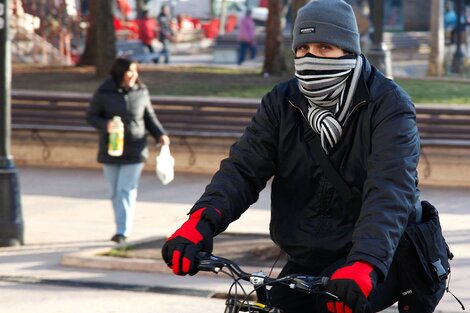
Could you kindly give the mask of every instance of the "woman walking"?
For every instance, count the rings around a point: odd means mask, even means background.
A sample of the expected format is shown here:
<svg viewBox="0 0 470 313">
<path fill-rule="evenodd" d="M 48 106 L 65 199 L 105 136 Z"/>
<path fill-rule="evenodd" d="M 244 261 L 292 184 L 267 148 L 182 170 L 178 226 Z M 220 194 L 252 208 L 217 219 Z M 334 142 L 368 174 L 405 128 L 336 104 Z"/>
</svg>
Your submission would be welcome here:
<svg viewBox="0 0 470 313">
<path fill-rule="evenodd" d="M 104 177 L 109 184 L 112 204 L 114 211 L 116 227 L 116 233 L 112 236 L 111 240 L 117 243 L 123 243 L 131 233 L 136 202 L 138 184 L 144 163 L 148 159 L 147 132 L 151 134 L 159 144 L 170 145 L 170 140 L 155 113 L 150 100 L 148 89 L 140 81 L 136 62 L 123 58 L 117 58 L 112 66 L 109 77 L 98 87 L 94 94 L 87 112 L 87 121 L 99 131 L 99 148 L 97 161 L 103 164 Z M 108 140 L 110 130 L 115 126 L 113 121 L 115 117 L 122 120 L 124 131 L 123 147 L 122 152 L 117 155 L 108 153 Z"/>
</svg>

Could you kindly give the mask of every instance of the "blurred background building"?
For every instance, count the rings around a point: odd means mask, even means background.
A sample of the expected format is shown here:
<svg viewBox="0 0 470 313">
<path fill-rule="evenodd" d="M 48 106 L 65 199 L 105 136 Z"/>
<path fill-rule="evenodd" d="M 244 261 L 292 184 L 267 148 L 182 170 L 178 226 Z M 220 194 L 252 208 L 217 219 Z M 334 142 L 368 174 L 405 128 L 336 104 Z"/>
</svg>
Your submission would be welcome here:
<svg viewBox="0 0 470 313">
<path fill-rule="evenodd" d="M 83 45 L 89 23 L 89 0 L 13 0 L 11 28 L 13 61 L 23 63 L 62 64 L 73 65 L 78 61 Z M 221 35 L 236 32 L 238 21 L 249 7 L 253 12 L 253 17 L 262 34 L 268 15 L 267 0 L 115 0 L 113 9 L 115 29 L 118 41 L 136 40 L 138 36 L 137 21 L 142 10 L 148 10 L 151 17 L 158 16 L 161 5 L 166 4 L 170 5 L 178 42 L 213 40 Z M 392 57 L 411 58 L 425 56 L 429 49 L 428 43 L 431 18 L 431 7 L 428 0 L 384 0 L 384 41 L 392 49 Z M 366 20 L 370 18 L 369 4 L 371 0 L 346 0 L 360 11 Z M 290 0 L 283 1 L 286 8 L 284 17 L 286 33 L 290 31 Z M 462 0 L 464 5 L 462 14 L 466 22 L 470 6 L 470 0 Z M 457 0 L 445 0 L 452 8 Z M 407 53 L 393 53 L 401 49 Z M 368 33 L 373 32 L 369 24 Z"/>
</svg>

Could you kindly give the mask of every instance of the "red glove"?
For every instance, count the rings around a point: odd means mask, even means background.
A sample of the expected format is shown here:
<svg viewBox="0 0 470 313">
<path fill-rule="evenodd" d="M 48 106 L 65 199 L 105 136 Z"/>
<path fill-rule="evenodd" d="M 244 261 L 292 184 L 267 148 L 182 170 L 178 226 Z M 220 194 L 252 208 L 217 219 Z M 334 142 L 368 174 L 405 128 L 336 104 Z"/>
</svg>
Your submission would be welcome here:
<svg viewBox="0 0 470 313">
<path fill-rule="evenodd" d="M 218 228 L 221 218 L 221 214 L 219 210 L 210 208 L 201 208 L 191 214 L 188 220 L 172 235 L 166 241 L 162 249 L 162 257 L 175 274 L 180 275 L 184 275 L 189 274 L 194 276 L 198 271 L 195 265 L 195 258 L 198 252 L 202 251 L 212 253 L 213 245 L 213 237 L 215 232 Z"/>
<path fill-rule="evenodd" d="M 356 313 L 371 312 L 369 304 L 367 300 L 373 288 L 375 287 L 377 276 L 373 269 L 372 265 L 363 261 L 358 261 L 336 270 L 331 277 L 327 285 L 327 290 L 338 297 L 341 301 L 333 302 L 327 302 L 327 311 L 334 313 Z"/>
</svg>

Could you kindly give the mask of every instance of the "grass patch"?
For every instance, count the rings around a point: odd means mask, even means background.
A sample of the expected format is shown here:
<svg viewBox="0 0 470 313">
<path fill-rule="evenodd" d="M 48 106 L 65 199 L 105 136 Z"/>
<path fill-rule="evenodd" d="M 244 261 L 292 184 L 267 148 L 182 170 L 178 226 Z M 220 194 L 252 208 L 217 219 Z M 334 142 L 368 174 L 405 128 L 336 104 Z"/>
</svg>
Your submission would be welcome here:
<svg viewBox="0 0 470 313">
<path fill-rule="evenodd" d="M 185 72 L 189 71 L 194 73 L 198 73 L 221 74 L 233 74 L 237 75 L 242 74 L 244 75 L 249 74 L 247 75 L 255 74 L 253 75 L 261 74 L 261 69 L 251 68 L 242 68 L 216 67 L 194 66 L 189 67 L 179 66 L 173 66 L 172 69 L 176 72 Z"/>
<path fill-rule="evenodd" d="M 127 245 L 122 247 L 116 248 L 114 248 L 106 252 L 104 252 L 97 255 L 102 256 L 117 257 L 126 258 L 130 258 L 133 256 L 129 253 L 135 249 L 134 246 L 130 245 Z"/>
<path fill-rule="evenodd" d="M 175 66 L 141 65 L 140 72 L 142 80 L 147 86 L 152 95 L 229 97 L 252 98 L 260 99 L 278 83 L 294 77 L 291 73 L 280 76 L 263 77 L 260 69 L 231 67 Z M 14 65 L 12 72 L 12 89 L 24 89 L 50 91 L 63 91 L 93 93 L 103 80 L 95 77 L 94 68 L 90 67 L 23 65 Z M 408 92 L 415 103 L 470 104 L 470 84 L 462 81 L 415 79 L 397 79 L 396 81 Z"/>
<path fill-rule="evenodd" d="M 401 85 L 408 93 L 415 103 L 431 103 L 454 104 L 470 104 L 470 84 L 467 82 L 445 81 L 424 80 L 412 79 L 396 79 L 397 83 Z"/>
</svg>

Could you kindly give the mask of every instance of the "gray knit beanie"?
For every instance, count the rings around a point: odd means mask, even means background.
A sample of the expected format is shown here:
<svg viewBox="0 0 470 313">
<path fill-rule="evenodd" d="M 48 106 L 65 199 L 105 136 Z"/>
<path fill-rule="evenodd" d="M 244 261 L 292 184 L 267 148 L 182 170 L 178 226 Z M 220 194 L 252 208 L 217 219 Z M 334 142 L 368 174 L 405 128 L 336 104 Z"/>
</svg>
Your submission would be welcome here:
<svg viewBox="0 0 470 313">
<path fill-rule="evenodd" d="M 292 50 L 293 49 L 295 53 L 296 48 L 303 44 L 315 42 L 332 44 L 349 52 L 355 53 L 357 55 L 361 55 L 360 41 L 360 37 L 355 16 L 352 7 L 343 0 L 313 0 L 299 9 L 294 25 Z"/>
</svg>

